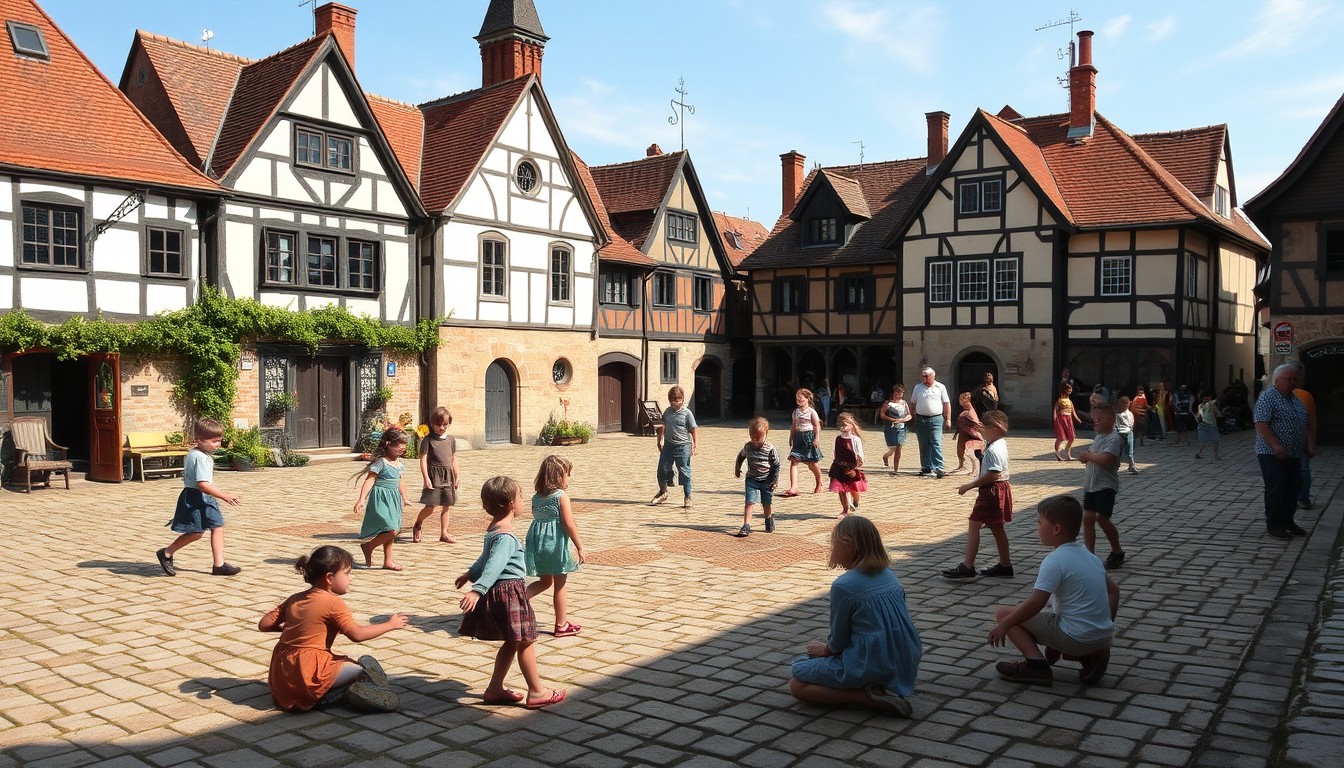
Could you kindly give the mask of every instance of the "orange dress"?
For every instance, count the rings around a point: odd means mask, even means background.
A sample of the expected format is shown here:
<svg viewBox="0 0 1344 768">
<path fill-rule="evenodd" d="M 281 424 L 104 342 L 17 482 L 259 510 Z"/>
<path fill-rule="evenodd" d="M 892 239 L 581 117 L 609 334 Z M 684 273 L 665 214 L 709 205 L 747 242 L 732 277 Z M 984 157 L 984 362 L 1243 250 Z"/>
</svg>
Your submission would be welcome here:
<svg viewBox="0 0 1344 768">
<path fill-rule="evenodd" d="M 277 706 L 290 711 L 306 711 L 312 709 L 331 687 L 343 662 L 355 662 L 348 657 L 332 654 L 330 649 L 336 634 L 348 635 L 358 624 L 341 598 L 332 592 L 314 587 L 292 596 L 268 613 L 265 620 L 282 622 L 282 631 L 272 656 L 268 679 L 273 699 Z"/>
</svg>

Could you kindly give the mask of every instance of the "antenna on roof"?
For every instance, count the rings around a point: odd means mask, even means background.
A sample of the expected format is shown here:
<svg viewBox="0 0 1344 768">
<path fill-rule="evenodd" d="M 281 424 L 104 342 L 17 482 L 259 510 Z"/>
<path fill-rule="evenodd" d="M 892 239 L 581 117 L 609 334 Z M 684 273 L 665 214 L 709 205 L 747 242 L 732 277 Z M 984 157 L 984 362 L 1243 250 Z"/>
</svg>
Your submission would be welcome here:
<svg viewBox="0 0 1344 768">
<path fill-rule="evenodd" d="M 669 124 L 674 125 L 681 124 L 681 150 L 685 151 L 684 128 L 684 118 L 686 113 L 695 114 L 695 107 L 685 102 L 685 98 L 689 93 L 684 87 L 684 78 L 680 77 L 678 86 L 675 90 L 679 95 L 681 100 L 672 99 L 670 103 L 674 114 L 668 118 Z M 680 108 L 680 115 L 676 114 Z"/>
<path fill-rule="evenodd" d="M 865 146 L 863 140 L 858 140 L 850 143 L 857 144 L 859 147 L 859 166 L 861 170 L 864 162 L 864 154 Z"/>
<path fill-rule="evenodd" d="M 202 43 L 208 48 L 209 46 L 209 42 L 214 38 L 215 34 L 213 31 L 207 28 L 202 31 L 201 38 Z"/>
<path fill-rule="evenodd" d="M 1036 32 L 1065 25 L 1069 25 L 1069 40 L 1067 48 L 1057 49 L 1057 59 L 1068 59 L 1068 69 L 1071 70 L 1076 63 L 1076 54 L 1074 38 L 1074 25 L 1082 19 L 1071 7 L 1068 17 L 1047 23 L 1034 29 Z M 1067 90 L 1069 86 L 1069 80 L 1067 70 L 1064 77 L 1055 77 L 1060 86 Z"/>
<path fill-rule="evenodd" d="M 317 0 L 300 0 L 297 7 L 302 7 L 306 5 L 311 5 L 313 9 L 315 9 Z M 316 34 L 316 17 L 315 12 L 310 14 L 310 19 L 312 23 L 313 35 L 314 37 Z"/>
</svg>

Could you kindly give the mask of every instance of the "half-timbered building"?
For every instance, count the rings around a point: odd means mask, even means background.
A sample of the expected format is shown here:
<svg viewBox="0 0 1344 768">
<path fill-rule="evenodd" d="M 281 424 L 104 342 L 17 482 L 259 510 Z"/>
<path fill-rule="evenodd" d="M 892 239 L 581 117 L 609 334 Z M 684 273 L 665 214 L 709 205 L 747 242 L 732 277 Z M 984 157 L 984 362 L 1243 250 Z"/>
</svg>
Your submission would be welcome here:
<svg viewBox="0 0 1344 768">
<path fill-rule="evenodd" d="M 604 429 L 633 429 L 630 418 L 635 405 L 626 393 L 638 390 L 640 398 L 666 402 L 666 390 L 679 384 L 687 393 L 687 402 L 700 419 L 722 417 L 732 374 L 728 308 L 733 271 L 688 151 L 662 153 L 655 143 L 641 160 L 591 168 L 592 174 L 615 232 L 651 261 L 639 266 L 609 257 L 601 263 L 599 273 L 599 422 Z"/>
<path fill-rule="evenodd" d="M 263 304 L 300 310 L 336 306 L 392 324 L 415 324 L 417 308 L 414 284 L 417 251 L 416 232 L 425 215 L 412 182 L 382 128 L 371 99 L 358 88 L 354 73 L 354 10 L 333 2 L 315 9 L 317 35 L 290 48 L 255 61 L 143 32 L 136 34 L 119 86 L 181 152 L 231 192 L 205 225 L 206 279 L 229 297 L 254 298 Z M 395 394 L 387 410 L 417 412 L 420 400 L 419 366 L 414 358 L 356 344 L 327 344 L 312 355 L 309 350 L 261 341 L 245 347 L 234 418 L 245 425 L 258 422 L 275 396 L 291 392 L 299 403 L 283 424 L 296 448 L 341 448 L 355 445 L 380 386 L 389 385 Z"/>
<path fill-rule="evenodd" d="M 1319 433 L 1338 439 L 1344 432 L 1344 190 L 1339 183 L 1344 175 L 1344 98 L 1339 99 L 1285 172 L 1245 205 L 1246 211 L 1269 237 L 1273 250 L 1260 293 L 1267 306 L 1265 368 L 1268 372 L 1288 357 L 1300 360 L 1306 367 L 1305 386 L 1316 402 Z"/>
<path fill-rule="evenodd" d="M 29 0 L 0 0 L 0 17 L 5 30 L 0 57 L 0 273 L 0 312 L 20 310 L 45 323 L 93 317 L 130 321 L 189 306 L 195 298 L 209 249 L 199 237 L 202 215 L 216 206 L 224 190 L 188 164 L 37 5 Z M 172 429 L 181 424 L 171 408 L 171 366 L 162 361 L 129 361 L 124 368 L 118 354 L 100 354 L 60 361 L 48 350 L 30 349 L 0 357 L 0 429 L 16 417 L 44 417 L 55 442 L 69 447 L 71 459 L 89 462 L 93 479 L 121 479 L 122 418 L 129 430 L 164 413 Z"/>
<path fill-rule="evenodd" d="M 955 389 L 968 392 L 988 371 L 996 373 L 1002 400 L 1020 406 L 1023 417 L 1046 419 L 1060 368 L 1069 367 L 1075 379 L 1131 394 L 1136 386 L 1158 383 L 1221 386 L 1255 375 L 1255 330 L 1252 288 L 1268 245 L 1237 208 L 1226 126 L 1132 137 L 1096 111 L 1090 32 L 1080 32 L 1077 65 L 1071 69 L 1071 112 L 1026 119 L 1007 106 L 997 114 L 978 111 L 944 158 L 930 158 L 930 179 L 886 243 L 898 254 L 901 369 L 907 379 L 928 363 Z M 946 134 L 947 114 L 930 113 L 930 135 Z"/>
</svg>

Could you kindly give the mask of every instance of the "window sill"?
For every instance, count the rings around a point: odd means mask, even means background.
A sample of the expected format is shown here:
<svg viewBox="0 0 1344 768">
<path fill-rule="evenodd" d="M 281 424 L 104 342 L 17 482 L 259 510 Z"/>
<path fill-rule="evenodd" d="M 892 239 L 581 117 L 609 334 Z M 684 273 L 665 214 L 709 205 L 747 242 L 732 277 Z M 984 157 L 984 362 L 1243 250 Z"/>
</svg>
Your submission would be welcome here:
<svg viewBox="0 0 1344 768">
<path fill-rule="evenodd" d="M 293 168 L 297 171 L 328 175 L 344 178 L 350 178 L 358 175 L 357 170 L 353 169 L 349 170 L 305 163 L 295 160 L 293 162 Z"/>
<path fill-rule="evenodd" d="M 292 292 L 322 295 L 339 295 L 364 298 L 372 298 L 381 296 L 382 290 L 370 290 L 346 288 L 322 287 L 317 287 L 288 283 L 263 282 L 260 286 L 260 290 L 266 290 Z"/>
<path fill-rule="evenodd" d="M 67 274 L 78 274 L 87 275 L 91 273 L 87 268 L 83 267 L 53 266 L 38 264 L 27 264 L 19 263 L 15 268 L 21 270 L 37 272 L 43 272 Z"/>
<path fill-rule="evenodd" d="M 190 279 L 189 275 L 162 273 L 141 273 L 142 279 L 166 280 L 179 281 L 186 281 Z"/>
</svg>

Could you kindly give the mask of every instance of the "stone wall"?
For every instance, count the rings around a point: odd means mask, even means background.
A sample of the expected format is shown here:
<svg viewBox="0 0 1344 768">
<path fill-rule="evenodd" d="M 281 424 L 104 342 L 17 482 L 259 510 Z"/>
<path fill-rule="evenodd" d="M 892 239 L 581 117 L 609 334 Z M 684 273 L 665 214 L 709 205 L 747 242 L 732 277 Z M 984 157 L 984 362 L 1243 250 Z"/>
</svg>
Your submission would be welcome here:
<svg viewBox="0 0 1344 768">
<path fill-rule="evenodd" d="M 903 348 L 901 373 L 908 395 L 919 382 L 919 369 L 926 364 L 935 369 L 938 380 L 948 388 L 954 411 L 958 384 L 964 390 L 980 382 L 960 382 L 956 381 L 957 365 L 969 352 L 982 352 L 995 361 L 999 372 L 995 379 L 1001 401 L 1009 407 L 1012 425 L 1016 427 L 1039 427 L 1049 425 L 1054 394 L 1055 376 L 1052 367 L 1054 350 L 1050 330 L 1038 329 L 1033 340 L 1031 330 L 1016 328 L 1010 329 L 976 328 L 908 332 L 909 345 Z"/>
</svg>

